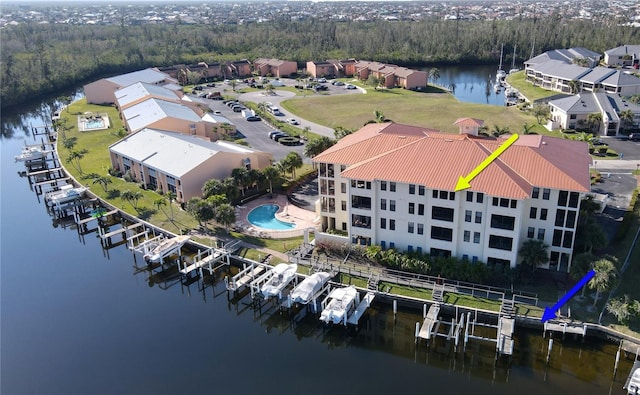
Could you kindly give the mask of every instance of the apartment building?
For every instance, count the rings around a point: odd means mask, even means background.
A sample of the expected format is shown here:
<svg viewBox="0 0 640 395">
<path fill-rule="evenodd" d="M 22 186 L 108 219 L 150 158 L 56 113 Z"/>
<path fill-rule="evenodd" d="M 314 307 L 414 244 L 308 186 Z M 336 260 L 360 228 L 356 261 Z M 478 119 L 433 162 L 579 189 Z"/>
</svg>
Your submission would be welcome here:
<svg viewBox="0 0 640 395">
<path fill-rule="evenodd" d="M 259 58 L 253 61 L 253 70 L 260 76 L 287 77 L 297 73 L 297 63 L 293 61 L 289 61 L 269 58 Z"/>
<path fill-rule="evenodd" d="M 524 241 L 531 238 L 543 240 L 549 247 L 549 261 L 543 265 L 548 269 L 569 272 L 581 199 L 590 189 L 589 165 L 591 161 L 586 143 L 534 135 L 522 136 L 472 181 L 470 189 L 454 192 L 458 178 L 468 174 L 504 141 L 463 134 L 453 135 L 422 127 L 389 123 L 367 125 L 312 159 L 318 167 L 319 199 L 318 209 L 323 232 L 316 239 L 358 245 L 377 245 L 402 251 L 445 256 L 513 267 L 518 264 L 518 250 Z M 330 230 L 343 231 L 348 236 L 337 236 Z"/>
</svg>

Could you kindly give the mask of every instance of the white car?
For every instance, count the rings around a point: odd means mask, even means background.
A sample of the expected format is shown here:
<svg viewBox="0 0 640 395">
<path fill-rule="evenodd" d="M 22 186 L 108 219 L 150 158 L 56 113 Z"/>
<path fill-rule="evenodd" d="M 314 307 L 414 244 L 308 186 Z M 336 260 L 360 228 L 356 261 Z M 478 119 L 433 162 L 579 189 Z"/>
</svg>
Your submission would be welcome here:
<svg viewBox="0 0 640 395">
<path fill-rule="evenodd" d="M 291 125 L 299 125 L 299 123 L 296 119 L 292 118 L 289 118 L 285 121 Z"/>
<path fill-rule="evenodd" d="M 344 88 L 349 89 L 356 89 L 356 86 L 351 84 L 348 84 L 344 86 L 346 87 Z"/>
</svg>

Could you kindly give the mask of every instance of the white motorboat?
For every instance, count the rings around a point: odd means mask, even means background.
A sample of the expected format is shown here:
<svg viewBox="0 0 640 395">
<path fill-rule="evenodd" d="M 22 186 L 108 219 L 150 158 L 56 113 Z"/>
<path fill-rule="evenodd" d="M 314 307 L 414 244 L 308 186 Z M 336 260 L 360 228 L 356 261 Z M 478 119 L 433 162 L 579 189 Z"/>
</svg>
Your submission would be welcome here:
<svg viewBox="0 0 640 395">
<path fill-rule="evenodd" d="M 312 299 L 325 285 L 331 277 L 330 273 L 322 272 L 317 272 L 308 277 L 295 287 L 290 295 L 292 303 L 308 304 Z"/>
<path fill-rule="evenodd" d="M 504 80 L 505 79 L 507 74 L 506 73 L 502 68 L 503 55 L 503 51 L 504 45 L 502 45 L 501 49 L 500 62 L 499 67 L 496 74 L 496 84 L 501 85 Z"/>
<path fill-rule="evenodd" d="M 277 265 L 269 272 L 270 276 L 262 286 L 260 290 L 262 294 L 265 298 L 271 298 L 269 297 L 279 296 L 286 286 L 295 278 L 297 270 L 297 264 L 291 264 L 281 263 Z"/>
<path fill-rule="evenodd" d="M 175 237 L 163 240 L 160 242 L 153 248 L 147 252 L 144 256 L 145 261 L 155 263 L 161 262 L 164 258 L 177 252 L 190 238 L 190 236 L 184 236 L 176 236 Z"/>
<path fill-rule="evenodd" d="M 26 146 L 22 148 L 20 155 L 15 156 L 15 161 L 22 161 L 26 162 L 30 161 L 39 160 L 45 156 L 47 152 L 42 147 L 38 146 Z"/>
<path fill-rule="evenodd" d="M 83 187 L 74 187 L 71 183 L 63 186 L 58 190 L 49 192 L 45 194 L 45 201 L 52 205 L 58 206 L 82 198 L 87 190 L 87 188 Z"/>
<path fill-rule="evenodd" d="M 356 307 L 358 292 L 353 286 L 347 286 L 349 287 L 338 288 L 334 289 L 328 296 L 323 303 L 325 307 L 321 313 L 320 320 L 326 323 L 331 323 L 335 324 L 346 323 L 348 316 Z"/>
</svg>

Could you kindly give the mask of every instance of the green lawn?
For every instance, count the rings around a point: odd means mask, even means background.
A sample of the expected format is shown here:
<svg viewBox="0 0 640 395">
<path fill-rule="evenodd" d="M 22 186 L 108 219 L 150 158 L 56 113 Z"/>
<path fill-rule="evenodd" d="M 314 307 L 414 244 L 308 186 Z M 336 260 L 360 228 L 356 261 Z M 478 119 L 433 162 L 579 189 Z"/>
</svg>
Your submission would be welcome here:
<svg viewBox="0 0 640 395">
<path fill-rule="evenodd" d="M 496 125 L 501 127 L 508 126 L 511 132 L 520 133 L 524 124 L 536 124 L 535 133 L 550 134 L 541 125 L 537 125 L 535 117 L 514 107 L 504 107 L 460 102 L 449 93 L 423 93 L 410 91 L 400 88 L 375 90 L 366 86 L 367 93 L 362 95 L 333 95 L 309 97 L 303 99 L 294 98 L 281 102 L 282 107 L 304 119 L 333 128 L 339 126 L 356 129 L 362 127 L 365 122 L 374 119 L 374 111 L 378 110 L 383 112 L 386 118 L 398 123 L 423 126 L 451 133 L 458 133 L 458 128 L 453 124 L 458 118 L 468 117 L 483 119 L 490 130 Z"/>
<path fill-rule="evenodd" d="M 525 71 L 519 71 L 519 72 L 508 75 L 506 79 L 507 83 L 513 87 L 517 89 L 526 97 L 532 102 L 536 100 L 556 95 L 559 93 L 554 92 L 534 86 L 529 82 L 526 79 Z"/>
</svg>

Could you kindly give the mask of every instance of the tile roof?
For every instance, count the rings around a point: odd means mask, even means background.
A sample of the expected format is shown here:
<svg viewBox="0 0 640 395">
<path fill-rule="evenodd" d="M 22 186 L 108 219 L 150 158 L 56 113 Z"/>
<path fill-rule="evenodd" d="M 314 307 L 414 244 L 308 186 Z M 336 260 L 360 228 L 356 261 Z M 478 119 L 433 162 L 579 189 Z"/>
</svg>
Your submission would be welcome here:
<svg viewBox="0 0 640 395">
<path fill-rule="evenodd" d="M 484 124 L 484 120 L 474 118 L 464 117 L 466 118 L 461 118 L 457 119 L 454 123 L 455 124 L 453 125 L 460 126 L 480 127 Z"/>
<path fill-rule="evenodd" d="M 503 143 L 503 139 L 493 140 L 476 138 L 466 135 L 446 134 L 430 129 L 398 124 L 370 124 L 341 140 L 335 145 L 314 158 L 314 162 L 344 164 L 348 168 L 341 174 L 346 178 L 372 181 L 383 180 L 423 185 L 430 189 L 453 191 L 460 176 L 467 175 Z M 520 199 L 530 197 L 533 186 L 584 192 L 590 191 L 590 180 L 588 167 L 591 162 L 586 143 L 535 135 L 524 135 L 476 177 L 471 182 L 471 190 L 483 192 L 489 195 Z"/>
</svg>

